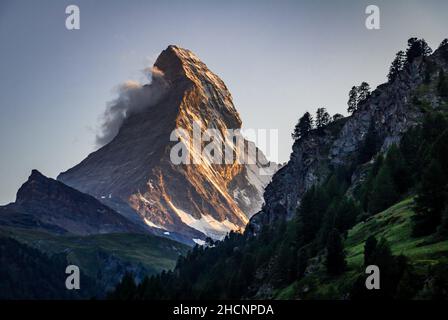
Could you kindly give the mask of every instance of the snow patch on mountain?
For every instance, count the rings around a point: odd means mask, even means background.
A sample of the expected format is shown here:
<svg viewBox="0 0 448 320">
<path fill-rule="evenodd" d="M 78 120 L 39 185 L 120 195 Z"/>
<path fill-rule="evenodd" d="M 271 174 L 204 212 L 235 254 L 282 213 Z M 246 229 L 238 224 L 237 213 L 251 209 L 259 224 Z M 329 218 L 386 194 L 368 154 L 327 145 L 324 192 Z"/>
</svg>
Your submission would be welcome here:
<svg viewBox="0 0 448 320">
<path fill-rule="evenodd" d="M 230 231 L 239 229 L 239 227 L 235 224 L 226 219 L 223 221 L 219 221 L 209 215 L 202 215 L 200 219 L 195 218 L 181 209 L 176 207 L 169 201 L 170 206 L 176 213 L 183 223 L 191 227 L 216 240 L 220 240 L 224 238 Z"/>
<path fill-rule="evenodd" d="M 149 226 L 154 228 L 161 229 L 165 230 L 166 229 L 161 226 L 157 225 L 149 220 L 150 219 L 144 218 L 144 222 Z"/>
<path fill-rule="evenodd" d="M 201 246 L 204 246 L 206 243 L 204 240 L 198 239 L 192 239 L 195 243 Z"/>
</svg>

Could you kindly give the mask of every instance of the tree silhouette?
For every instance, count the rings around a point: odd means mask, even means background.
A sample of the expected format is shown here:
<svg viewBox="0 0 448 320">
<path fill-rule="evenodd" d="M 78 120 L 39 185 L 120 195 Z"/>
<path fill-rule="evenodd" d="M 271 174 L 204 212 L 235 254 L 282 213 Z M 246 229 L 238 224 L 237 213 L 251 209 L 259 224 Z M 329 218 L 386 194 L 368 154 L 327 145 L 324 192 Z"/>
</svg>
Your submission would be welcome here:
<svg viewBox="0 0 448 320">
<path fill-rule="evenodd" d="M 338 113 L 337 113 L 333 115 L 332 119 L 333 123 L 335 121 L 337 121 L 344 118 L 344 116 L 342 114 Z"/>
<path fill-rule="evenodd" d="M 358 88 L 355 86 L 353 86 L 349 92 L 349 94 L 348 107 L 347 112 L 351 114 L 357 110 L 358 102 Z"/>
<path fill-rule="evenodd" d="M 437 226 L 440 224 L 442 211 L 443 211 L 445 203 L 447 197 L 445 188 L 447 179 L 446 174 L 442 168 L 442 166 L 438 160 L 434 159 L 424 173 L 422 179 L 421 186 L 419 187 L 418 194 L 415 200 L 416 208 L 416 214 L 414 217 L 414 225 L 413 232 L 414 236 L 428 235 L 436 231 Z"/>
<path fill-rule="evenodd" d="M 446 79 L 443 69 L 442 68 L 439 72 L 439 78 L 437 87 L 438 93 L 441 97 L 446 98 L 448 97 L 448 82 Z"/>
<path fill-rule="evenodd" d="M 419 39 L 415 37 L 408 39 L 408 47 L 406 53 L 406 59 L 408 63 L 412 63 L 416 58 L 421 57 L 425 57 L 431 54 L 432 50 L 424 39 Z"/>
<path fill-rule="evenodd" d="M 327 112 L 325 108 L 318 108 L 316 114 L 316 127 L 317 129 L 321 129 L 328 125 L 330 122 L 330 116 L 328 112 Z"/>
<path fill-rule="evenodd" d="M 299 121 L 295 127 L 293 134 L 292 132 L 292 137 L 294 140 L 298 140 L 303 137 L 305 136 L 312 130 L 313 126 L 313 119 L 310 113 L 306 112 L 299 120 Z"/>
<path fill-rule="evenodd" d="M 406 55 L 403 51 L 399 51 L 396 55 L 396 56 L 391 65 L 390 68 L 389 72 L 388 77 L 389 82 L 393 82 L 401 71 L 403 70 L 406 60 Z"/>
<path fill-rule="evenodd" d="M 366 100 L 370 95 L 370 85 L 366 82 L 362 82 L 360 86 L 358 88 L 358 105 L 362 102 Z"/>
<path fill-rule="evenodd" d="M 347 104 L 348 106 L 347 112 L 352 114 L 353 113 L 358 109 L 359 104 L 365 101 L 370 95 L 370 87 L 368 83 L 366 82 L 362 82 L 360 86 L 353 86 L 349 92 L 349 99 Z"/>
<path fill-rule="evenodd" d="M 372 215 L 380 212 L 388 208 L 398 200 L 399 195 L 392 176 L 392 172 L 390 167 L 387 163 L 382 166 L 375 179 L 373 185 L 372 192 L 370 198 L 369 207 L 369 211 Z"/>
</svg>

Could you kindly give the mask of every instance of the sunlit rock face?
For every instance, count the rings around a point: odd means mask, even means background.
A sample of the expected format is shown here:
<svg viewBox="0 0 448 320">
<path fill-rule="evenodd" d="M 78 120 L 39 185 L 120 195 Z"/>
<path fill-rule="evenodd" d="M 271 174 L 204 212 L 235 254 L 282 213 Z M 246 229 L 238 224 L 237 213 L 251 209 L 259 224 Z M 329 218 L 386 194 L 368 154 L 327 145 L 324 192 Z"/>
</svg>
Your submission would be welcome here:
<svg viewBox="0 0 448 320">
<path fill-rule="evenodd" d="M 60 175 L 58 179 L 71 186 L 96 197 L 132 220 L 139 220 L 144 223 L 152 230 L 167 236 L 175 233 L 191 240 L 203 239 L 208 236 L 215 239 L 220 239 L 231 230 L 243 231 L 251 215 L 260 210 L 263 200 L 262 195 L 264 188 L 270 180 L 271 175 L 259 175 L 259 169 L 266 166 L 266 158 L 255 146 L 257 157 L 252 165 L 241 164 L 236 161 L 225 164 L 217 164 L 210 161 L 188 143 L 185 144 L 191 156 L 195 158 L 195 164 L 174 164 L 170 157 L 171 150 L 179 141 L 170 141 L 170 135 L 174 129 L 183 129 L 192 137 L 194 122 L 202 124 L 201 133 L 206 129 L 215 129 L 224 136 L 226 129 L 240 129 L 242 122 L 233 104 L 231 95 L 223 81 L 213 73 L 190 51 L 174 46 L 170 46 L 160 54 L 154 65 L 154 69 L 162 75 L 166 90 L 158 102 L 128 116 L 124 121 L 118 133 L 112 141 L 90 155 L 78 165 Z M 254 145 L 250 141 L 244 140 L 244 146 Z M 230 144 L 238 152 L 234 145 Z"/>
</svg>

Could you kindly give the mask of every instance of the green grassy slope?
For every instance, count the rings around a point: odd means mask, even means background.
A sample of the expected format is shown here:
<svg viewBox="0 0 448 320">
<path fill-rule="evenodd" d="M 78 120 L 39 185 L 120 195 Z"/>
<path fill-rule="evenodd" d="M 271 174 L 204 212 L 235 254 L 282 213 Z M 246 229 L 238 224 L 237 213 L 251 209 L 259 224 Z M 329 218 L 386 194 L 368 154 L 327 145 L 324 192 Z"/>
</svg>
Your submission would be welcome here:
<svg viewBox="0 0 448 320">
<path fill-rule="evenodd" d="M 278 291 L 276 295 L 276 299 L 293 299 L 297 298 L 314 299 L 344 299 L 361 271 L 363 270 L 363 257 L 365 240 L 371 235 L 375 235 L 377 239 L 386 238 L 394 255 L 402 254 L 408 257 L 411 263 L 419 273 L 425 274 L 430 266 L 440 263 L 448 263 L 448 241 L 438 241 L 430 236 L 417 238 L 411 237 L 411 219 L 414 214 L 412 207 L 413 199 L 409 198 L 372 217 L 366 221 L 355 225 L 348 233 L 345 243 L 345 250 L 348 267 L 346 272 L 338 277 L 332 278 L 326 275 L 323 259 L 316 259 L 314 272 L 308 274 L 303 278 L 289 286 Z"/>
<path fill-rule="evenodd" d="M 184 255 L 190 248 L 175 241 L 146 234 L 107 234 L 87 236 L 65 236 L 51 234 L 43 232 L 14 228 L 0 228 L 0 236 L 10 237 L 22 243 L 26 244 L 50 255 L 57 254 L 66 254 L 68 262 L 78 265 L 89 276 L 96 277 L 101 268 L 104 261 L 100 261 L 102 256 L 109 255 L 128 263 L 141 266 L 150 274 L 173 268 L 179 255 Z"/>
<path fill-rule="evenodd" d="M 412 209 L 413 203 L 413 199 L 407 199 L 397 204 L 383 212 L 371 218 L 367 222 L 356 225 L 349 233 L 346 241 L 345 246 L 349 268 L 354 268 L 361 265 L 363 261 L 363 256 L 364 244 L 368 236 L 373 235 L 378 239 L 382 238 L 386 238 L 391 247 L 393 254 L 397 255 L 401 254 L 407 256 L 416 266 L 426 266 L 434 264 L 444 259 L 448 258 L 448 241 L 436 242 L 430 237 L 423 237 L 417 238 L 411 237 L 411 218 L 414 213 Z"/>
</svg>

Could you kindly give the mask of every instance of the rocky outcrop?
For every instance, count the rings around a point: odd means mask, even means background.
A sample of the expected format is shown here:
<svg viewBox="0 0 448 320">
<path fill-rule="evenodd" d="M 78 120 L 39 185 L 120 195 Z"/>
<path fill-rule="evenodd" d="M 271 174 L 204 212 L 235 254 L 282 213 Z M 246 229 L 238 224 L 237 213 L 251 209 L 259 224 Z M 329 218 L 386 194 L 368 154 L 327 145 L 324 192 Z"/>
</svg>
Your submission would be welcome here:
<svg viewBox="0 0 448 320">
<path fill-rule="evenodd" d="M 163 96 L 157 103 L 127 117 L 115 138 L 108 144 L 90 155 L 77 166 L 59 175 L 59 180 L 77 189 L 92 195 L 131 219 L 144 221 L 148 227 L 170 237 L 174 231 L 192 239 L 203 239 L 207 236 L 219 239 L 232 230 L 244 230 L 250 216 L 260 210 L 262 202 L 262 193 L 271 176 L 259 176 L 258 171 L 263 165 L 264 156 L 257 150 L 260 155 L 252 166 L 241 165 L 236 161 L 224 164 L 212 163 L 187 142 L 187 150 L 197 161 L 192 164 L 175 164 L 170 158 L 170 151 L 179 142 L 169 139 L 174 129 L 183 129 L 191 138 L 195 123 L 201 123 L 201 134 L 207 129 L 214 129 L 223 135 L 227 129 L 240 129 L 242 122 L 233 104 L 232 98 L 223 81 L 213 73 L 190 51 L 171 45 L 159 55 L 154 67 L 162 76 L 167 88 Z M 218 141 L 221 145 L 229 142 Z M 246 145 L 251 143 L 245 140 Z"/>
<path fill-rule="evenodd" d="M 378 145 L 378 152 L 386 152 L 389 146 L 400 141 L 402 134 L 421 120 L 424 110 L 421 105 L 423 101 L 432 108 L 438 108 L 442 102 L 436 91 L 436 85 L 440 68 L 447 70 L 448 66 L 447 52 L 448 46 L 436 50 L 431 56 L 417 59 L 405 68 L 392 83 L 388 83 L 378 86 L 353 115 L 336 121 L 327 126 L 323 131 L 314 130 L 307 136 L 295 142 L 288 164 L 276 173 L 264 194 L 265 204 L 262 210 L 252 218 L 248 230 L 255 233 L 265 224 L 269 224 L 279 219 L 290 219 L 295 213 L 302 196 L 311 186 L 320 184 L 327 178 L 331 169 L 340 166 L 350 167 L 354 165 L 362 169 L 362 163 L 357 163 L 360 151 L 370 129 Z M 351 183 L 356 184 L 356 180 L 363 178 L 362 171 L 356 169 Z"/>
<path fill-rule="evenodd" d="M 0 208 L 0 225 L 47 231 L 53 233 L 67 233 L 79 235 L 125 232 L 144 232 L 144 230 L 128 220 L 93 197 L 67 186 L 62 183 L 44 176 L 37 170 L 33 170 L 27 182 L 23 184 L 17 193 L 16 202 Z"/>
</svg>

